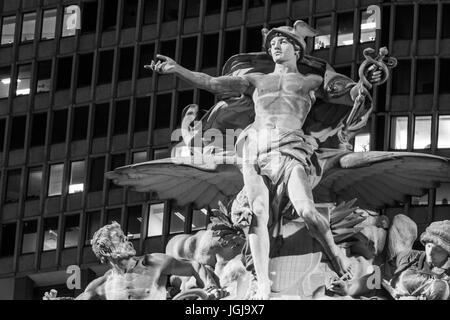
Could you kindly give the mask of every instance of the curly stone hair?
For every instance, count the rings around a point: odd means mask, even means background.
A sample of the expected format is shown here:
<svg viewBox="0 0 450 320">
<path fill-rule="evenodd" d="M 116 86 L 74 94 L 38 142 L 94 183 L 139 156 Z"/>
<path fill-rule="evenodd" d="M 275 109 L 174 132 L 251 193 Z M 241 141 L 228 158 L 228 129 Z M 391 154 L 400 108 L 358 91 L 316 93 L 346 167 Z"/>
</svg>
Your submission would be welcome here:
<svg viewBox="0 0 450 320">
<path fill-rule="evenodd" d="M 118 229 L 122 231 L 121 227 L 119 223 L 114 221 L 110 224 L 104 226 L 95 232 L 91 241 L 92 249 L 97 258 L 99 258 L 102 263 L 106 262 L 111 253 L 111 248 L 113 244 L 111 240 L 111 232 Z"/>
</svg>

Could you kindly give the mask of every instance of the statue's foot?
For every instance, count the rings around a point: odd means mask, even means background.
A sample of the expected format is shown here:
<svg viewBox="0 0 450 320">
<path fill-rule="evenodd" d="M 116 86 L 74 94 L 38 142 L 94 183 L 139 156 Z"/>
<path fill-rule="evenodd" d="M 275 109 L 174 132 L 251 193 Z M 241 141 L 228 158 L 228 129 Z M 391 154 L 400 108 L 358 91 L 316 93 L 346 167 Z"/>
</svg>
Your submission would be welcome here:
<svg viewBox="0 0 450 320">
<path fill-rule="evenodd" d="M 353 277 L 351 260 L 344 255 L 344 254 L 340 253 L 331 260 L 333 267 L 338 274 L 342 279 L 343 280 L 348 280 L 352 278 Z"/>
<path fill-rule="evenodd" d="M 271 291 L 271 281 L 269 280 L 267 281 L 258 281 L 257 285 L 257 289 L 255 294 L 250 298 L 253 300 L 269 300 L 270 295 Z"/>
</svg>

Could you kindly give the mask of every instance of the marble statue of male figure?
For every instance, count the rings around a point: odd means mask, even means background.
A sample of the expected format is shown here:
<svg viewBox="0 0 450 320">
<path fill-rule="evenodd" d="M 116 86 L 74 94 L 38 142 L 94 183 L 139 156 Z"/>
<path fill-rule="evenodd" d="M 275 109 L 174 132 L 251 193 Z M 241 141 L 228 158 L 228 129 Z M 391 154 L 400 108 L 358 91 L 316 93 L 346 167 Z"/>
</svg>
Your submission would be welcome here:
<svg viewBox="0 0 450 320">
<path fill-rule="evenodd" d="M 245 189 L 253 215 L 248 237 L 257 279 L 257 290 L 254 299 L 268 299 L 271 287 L 269 276 L 269 235 L 268 228 L 270 205 L 270 191 L 277 189 L 288 196 L 298 214 L 305 222 L 311 234 L 319 241 L 337 273 L 342 275 L 351 271 L 351 265 L 348 259 L 334 242 L 328 220 L 317 211 L 314 204 L 311 185 L 308 180 L 311 169 L 311 157 L 317 147 L 314 139 L 304 134 L 301 129 L 316 97 L 320 97 L 324 81 L 323 77 L 313 74 L 301 74 L 297 67 L 297 61 L 303 58 L 306 47 L 304 37 L 315 35 L 315 31 L 302 21 L 297 21 L 293 27 L 276 27 L 266 33 L 264 45 L 276 65 L 273 72 L 268 74 L 254 73 L 238 76 L 227 76 L 213 77 L 206 74 L 187 70 L 168 57 L 157 55 L 157 62 L 152 61 L 150 68 L 160 73 L 172 73 L 199 88 L 216 93 L 235 93 L 242 94 L 254 88 L 253 97 L 255 112 L 255 120 L 239 139 L 244 139 L 243 148 L 243 164 L 242 169 Z M 355 86 L 343 99 L 353 101 L 359 93 Z M 370 82 L 378 82 L 381 77 L 381 72 L 375 71 Z"/>
</svg>

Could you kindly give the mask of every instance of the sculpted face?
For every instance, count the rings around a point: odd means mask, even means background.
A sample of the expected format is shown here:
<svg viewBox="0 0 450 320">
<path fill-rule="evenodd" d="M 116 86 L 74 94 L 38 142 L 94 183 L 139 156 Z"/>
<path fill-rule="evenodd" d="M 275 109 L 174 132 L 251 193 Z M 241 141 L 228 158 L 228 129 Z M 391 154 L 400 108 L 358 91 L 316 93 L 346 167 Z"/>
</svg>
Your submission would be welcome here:
<svg viewBox="0 0 450 320">
<path fill-rule="evenodd" d="M 126 258 L 131 257 L 136 255 L 136 252 L 132 244 L 123 232 L 120 226 L 117 222 L 113 222 L 112 224 L 104 226 L 95 233 L 91 242 L 93 250 L 97 257 L 101 259 L 103 263 L 109 258 L 114 260 Z"/>
<path fill-rule="evenodd" d="M 433 243 L 429 242 L 430 243 L 426 243 L 425 248 L 426 258 L 427 262 L 433 264 L 434 266 L 439 267 L 443 266 L 447 261 L 449 257 L 449 254 L 441 247 Z"/>
<path fill-rule="evenodd" d="M 294 45 L 289 41 L 287 37 L 283 36 L 276 36 L 271 39 L 270 44 L 270 53 L 275 63 L 281 63 L 291 61 L 297 61 L 298 57 Z"/>
</svg>

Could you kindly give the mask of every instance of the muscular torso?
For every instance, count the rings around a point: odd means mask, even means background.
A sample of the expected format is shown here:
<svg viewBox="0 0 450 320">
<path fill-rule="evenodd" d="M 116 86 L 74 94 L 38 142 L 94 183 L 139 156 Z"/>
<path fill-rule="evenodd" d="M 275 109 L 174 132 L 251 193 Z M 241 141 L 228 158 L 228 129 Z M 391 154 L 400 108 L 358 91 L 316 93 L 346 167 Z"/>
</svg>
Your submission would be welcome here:
<svg viewBox="0 0 450 320">
<path fill-rule="evenodd" d="M 255 105 L 255 129 L 274 128 L 274 127 L 290 129 L 297 129 L 301 128 L 310 110 L 312 102 L 310 98 L 314 97 L 314 93 L 323 82 L 323 78 L 317 75 L 303 75 L 299 73 L 285 73 L 281 74 L 276 74 L 258 75 L 252 76 L 249 80 L 255 87 L 253 98 Z"/>
<path fill-rule="evenodd" d="M 166 300 L 166 290 L 165 285 L 168 277 L 160 274 L 161 268 L 157 266 L 152 266 L 152 261 L 145 261 L 144 258 L 140 258 L 134 268 L 125 273 L 121 273 L 115 270 L 111 270 L 106 276 L 106 280 L 102 286 L 104 296 L 108 300 Z"/>
</svg>

